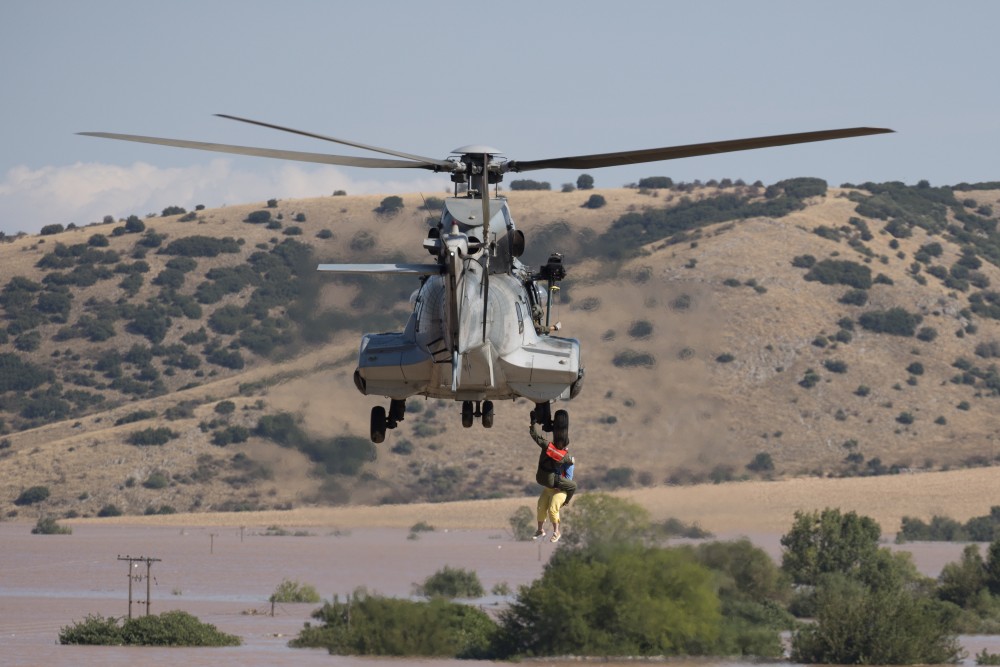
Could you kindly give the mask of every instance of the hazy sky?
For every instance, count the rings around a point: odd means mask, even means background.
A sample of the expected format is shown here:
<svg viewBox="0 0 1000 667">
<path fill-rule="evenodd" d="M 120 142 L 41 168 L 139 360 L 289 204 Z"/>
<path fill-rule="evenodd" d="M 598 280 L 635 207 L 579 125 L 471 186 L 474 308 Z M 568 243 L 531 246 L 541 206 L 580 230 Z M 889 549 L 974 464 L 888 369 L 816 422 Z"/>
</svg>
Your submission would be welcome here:
<svg viewBox="0 0 1000 667">
<path fill-rule="evenodd" d="M 769 183 L 791 176 L 821 176 L 831 183 L 927 179 L 937 185 L 1000 179 L 1000 90 L 993 73 L 1000 60 L 1000 2 L 859 1 L 699 2 L 576 0 L 470 2 L 255 0 L 4 0 L 0 5 L 0 232 L 35 231 L 47 223 L 94 222 L 105 216 L 145 215 L 175 204 L 188 208 L 330 194 L 340 188 L 351 194 L 406 192 L 445 193 L 449 177 L 419 170 L 371 170 L 242 157 L 76 136 L 78 131 L 104 131 L 339 154 L 370 155 L 362 151 L 213 117 L 226 112 L 440 159 L 466 143 L 499 147 L 507 158 L 526 160 L 863 125 L 894 128 L 895 134 L 593 171 L 596 187 L 617 187 L 654 174 L 686 180 L 730 177 Z M 522 176 L 559 185 L 577 180 L 578 172 L 540 171 Z"/>
</svg>

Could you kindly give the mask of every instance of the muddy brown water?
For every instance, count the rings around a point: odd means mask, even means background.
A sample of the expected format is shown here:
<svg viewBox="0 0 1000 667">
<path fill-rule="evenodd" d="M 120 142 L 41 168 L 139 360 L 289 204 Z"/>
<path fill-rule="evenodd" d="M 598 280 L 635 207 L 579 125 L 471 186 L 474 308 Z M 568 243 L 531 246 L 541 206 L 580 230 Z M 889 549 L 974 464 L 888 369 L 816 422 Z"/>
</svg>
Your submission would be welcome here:
<svg viewBox="0 0 1000 667">
<path fill-rule="evenodd" d="M 456 667 L 469 661 L 396 659 L 331 656 L 321 650 L 290 649 L 287 645 L 319 605 L 313 604 L 278 604 L 272 615 L 268 598 L 283 578 L 313 585 L 325 599 L 346 596 L 358 587 L 389 596 L 411 597 L 414 585 L 446 565 L 475 570 L 487 591 L 504 582 L 513 590 L 538 578 L 555 547 L 548 543 L 517 542 L 501 530 L 435 530 L 409 540 L 409 530 L 394 528 L 371 528 L 342 531 L 326 528 L 306 528 L 307 535 L 269 536 L 263 526 L 232 527 L 191 527 L 75 525 L 72 535 L 31 535 L 29 523 L 0 523 L 0 664 L 5 667 L 55 665 L 152 667 L 183 664 L 187 667 L 285 664 L 334 666 L 363 665 L 367 667 L 409 664 Z M 93 614 L 122 617 L 128 614 L 128 562 L 118 560 L 119 556 L 159 558 L 150 568 L 151 614 L 178 608 L 243 639 L 243 646 L 227 648 L 177 648 L 60 646 L 57 639 L 60 628 Z M 920 543 L 901 547 L 911 552 L 920 571 L 936 577 L 945 563 L 957 560 L 964 544 Z M 142 562 L 134 570 L 132 614 L 145 614 L 146 566 Z M 1000 637 L 965 637 L 963 643 L 970 655 L 983 649 L 1000 652 Z M 749 537 L 776 558 L 780 557 L 779 535 L 757 534 Z M 490 594 L 473 602 L 487 611 L 497 611 L 510 599 Z M 698 665 L 740 665 L 736 662 L 697 661 Z M 734 539 L 738 534 L 719 534 L 716 539 Z M 547 659 L 534 664 L 564 664 Z"/>
</svg>

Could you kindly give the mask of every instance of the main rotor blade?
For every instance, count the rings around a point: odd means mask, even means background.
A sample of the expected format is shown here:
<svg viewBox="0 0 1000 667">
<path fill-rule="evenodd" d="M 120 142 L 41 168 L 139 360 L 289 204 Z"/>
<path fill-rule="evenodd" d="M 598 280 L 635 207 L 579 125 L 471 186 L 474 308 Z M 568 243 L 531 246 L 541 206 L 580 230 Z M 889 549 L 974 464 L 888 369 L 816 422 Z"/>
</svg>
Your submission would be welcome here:
<svg viewBox="0 0 1000 667">
<path fill-rule="evenodd" d="M 250 147 L 133 135 L 99 132 L 79 132 L 80 135 L 145 143 L 226 153 L 297 161 L 370 168 L 419 168 L 435 171 L 439 168 L 436 164 L 375 158 L 355 157 Z"/>
<path fill-rule="evenodd" d="M 439 275 L 442 271 L 441 266 L 434 264 L 419 264 L 398 263 L 394 264 L 318 264 L 317 271 L 350 274 L 405 274 L 428 275 Z"/>
<path fill-rule="evenodd" d="M 214 114 L 219 117 L 278 130 L 359 148 L 436 165 L 444 171 L 453 171 L 456 163 L 411 154 L 352 141 L 300 130 L 269 123 L 226 114 Z"/>
<path fill-rule="evenodd" d="M 587 169 L 674 159 L 778 146 L 895 132 L 894 129 L 859 127 L 831 130 L 788 134 L 668 147 L 527 161 L 508 161 L 503 170 L 517 172 L 550 168 Z"/>
</svg>

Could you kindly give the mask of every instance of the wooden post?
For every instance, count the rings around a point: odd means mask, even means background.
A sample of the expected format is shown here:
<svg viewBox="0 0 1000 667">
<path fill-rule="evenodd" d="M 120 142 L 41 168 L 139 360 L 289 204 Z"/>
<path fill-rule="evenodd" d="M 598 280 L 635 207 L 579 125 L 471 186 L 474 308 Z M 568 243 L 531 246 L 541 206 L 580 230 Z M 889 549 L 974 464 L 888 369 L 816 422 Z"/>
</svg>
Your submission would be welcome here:
<svg viewBox="0 0 1000 667">
<path fill-rule="evenodd" d="M 146 581 L 147 582 L 145 603 L 147 616 L 149 612 L 151 605 L 151 566 L 152 562 L 158 562 L 162 559 L 139 556 L 141 557 L 132 557 L 128 555 L 123 557 L 119 555 L 116 560 L 123 561 L 127 561 L 128 565 L 128 619 L 132 620 L 133 590 L 133 581 L 136 577 L 142 575 L 134 575 L 133 570 L 138 567 L 138 562 L 143 561 L 147 564 Z"/>
</svg>

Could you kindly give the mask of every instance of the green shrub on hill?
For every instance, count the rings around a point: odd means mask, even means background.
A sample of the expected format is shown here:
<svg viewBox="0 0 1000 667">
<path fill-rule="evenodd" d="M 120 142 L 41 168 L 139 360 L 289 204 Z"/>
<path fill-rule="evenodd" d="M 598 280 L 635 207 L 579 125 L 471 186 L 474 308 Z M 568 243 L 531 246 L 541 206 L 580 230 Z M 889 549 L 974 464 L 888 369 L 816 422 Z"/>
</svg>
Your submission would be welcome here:
<svg viewBox="0 0 1000 667">
<path fill-rule="evenodd" d="M 240 253 L 240 247 L 237 241 L 231 237 L 220 238 L 198 235 L 176 239 L 169 244 L 161 251 L 166 255 L 178 255 L 186 257 L 215 257 L 224 253 Z"/>
<path fill-rule="evenodd" d="M 672 178 L 663 176 L 641 178 L 637 183 L 637 187 L 643 189 L 669 189 L 674 186 L 674 182 Z"/>
<path fill-rule="evenodd" d="M 519 179 L 510 181 L 509 186 L 512 191 L 542 190 L 547 191 L 551 190 L 551 184 L 548 182 L 541 182 L 529 179 Z"/>
<path fill-rule="evenodd" d="M 839 284 L 847 285 L 860 290 L 866 290 L 872 286 L 871 270 L 867 266 L 848 260 L 840 260 L 826 259 L 818 262 L 804 275 L 806 281 L 818 281 L 826 285 Z"/>
<path fill-rule="evenodd" d="M 918 314 L 912 314 L 900 307 L 896 307 L 886 310 L 876 310 L 863 313 L 858 320 L 860 325 L 867 330 L 877 333 L 886 333 L 901 336 L 913 336 L 917 327 L 923 318 Z"/>
<path fill-rule="evenodd" d="M 130 434 L 127 438 L 127 443 L 139 446 L 157 446 L 164 445 L 172 439 L 178 438 L 181 435 L 166 427 L 151 427 L 141 431 L 137 431 Z"/>
<path fill-rule="evenodd" d="M 43 501 L 49 498 L 50 492 L 49 487 L 40 485 L 30 487 L 20 493 L 18 497 L 13 501 L 15 505 L 22 506 L 32 505 Z"/>
<path fill-rule="evenodd" d="M 19 355 L 12 353 L 0 353 L 0 393 L 12 391 L 29 392 L 44 384 L 54 382 L 55 378 L 54 372 L 43 368 L 23 359 Z"/>
<path fill-rule="evenodd" d="M 375 213 L 382 216 L 393 216 L 403 209 L 404 205 L 403 198 L 394 195 L 386 197 L 381 201 L 379 206 L 374 209 Z"/>
</svg>

